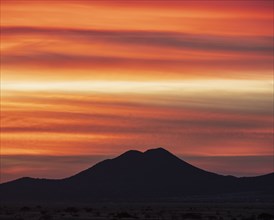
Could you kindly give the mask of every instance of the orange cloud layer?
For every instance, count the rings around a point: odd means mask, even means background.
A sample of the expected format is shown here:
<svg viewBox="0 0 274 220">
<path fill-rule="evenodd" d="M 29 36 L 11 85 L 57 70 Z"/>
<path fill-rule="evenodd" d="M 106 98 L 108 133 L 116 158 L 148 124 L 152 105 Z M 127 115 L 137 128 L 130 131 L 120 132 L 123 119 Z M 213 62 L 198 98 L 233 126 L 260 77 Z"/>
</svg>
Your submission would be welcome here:
<svg viewBox="0 0 274 220">
<path fill-rule="evenodd" d="M 2 151 L 7 154 L 19 153 L 18 146 L 22 154 L 26 151 L 30 153 L 67 154 L 104 153 L 108 151 L 115 152 L 122 149 L 126 150 L 130 146 L 144 146 L 170 145 L 179 152 L 187 154 L 198 154 L 203 155 L 207 154 L 220 155 L 243 155 L 270 154 L 272 150 L 272 132 L 273 126 L 271 122 L 272 115 L 271 109 L 267 110 L 271 104 L 271 100 L 260 102 L 261 96 L 248 101 L 242 100 L 242 106 L 227 109 L 219 106 L 219 102 L 213 98 L 202 96 L 189 100 L 185 97 L 177 97 L 177 101 L 171 100 L 162 101 L 155 94 L 151 98 L 137 95 L 116 95 L 116 100 L 111 99 L 112 95 L 99 97 L 90 95 L 59 95 L 48 93 L 49 94 L 21 95 L 17 99 L 5 97 L 2 110 L 2 143 L 5 147 Z M 257 103 L 257 107 L 252 110 L 247 107 Z M 238 102 L 237 98 L 232 98 L 229 103 Z M 197 105 L 202 99 L 206 103 Z M 223 105 L 228 100 L 222 100 Z M 157 98 L 156 102 L 151 100 Z M 205 104 L 212 102 L 216 104 Z"/>
<path fill-rule="evenodd" d="M 219 77 L 224 78 L 271 78 L 273 62 L 272 56 L 273 46 L 272 38 L 268 36 L 256 36 L 248 37 L 244 36 L 230 37 L 218 35 L 195 35 L 187 33 L 136 31 L 121 31 L 73 29 L 68 29 L 21 27 L 2 27 L 2 34 L 4 41 L 2 48 L 2 68 L 4 80 L 17 78 L 22 79 L 35 79 L 44 78 L 54 79 L 58 78 L 75 79 L 105 79 L 109 80 L 118 79 L 152 80 L 173 78 L 174 79 Z"/>
<path fill-rule="evenodd" d="M 112 1 L 71 1 L 67 2 L 61 1 L 52 2 L 42 1 L 16 1 L 3 1 L 2 25 L 38 26 L 67 27 L 74 27 L 104 29 L 143 30 L 163 30 L 198 33 L 222 33 L 235 35 L 242 34 L 246 35 L 261 34 L 263 35 L 272 33 L 270 27 L 272 24 L 272 10 L 273 2 L 269 1 L 234 1 L 230 2 L 204 1 L 196 1 L 192 3 L 185 1 L 179 2 L 177 1 L 165 3 L 161 1 L 141 1 L 144 3 L 139 3 L 135 1 L 131 3 Z"/>
</svg>

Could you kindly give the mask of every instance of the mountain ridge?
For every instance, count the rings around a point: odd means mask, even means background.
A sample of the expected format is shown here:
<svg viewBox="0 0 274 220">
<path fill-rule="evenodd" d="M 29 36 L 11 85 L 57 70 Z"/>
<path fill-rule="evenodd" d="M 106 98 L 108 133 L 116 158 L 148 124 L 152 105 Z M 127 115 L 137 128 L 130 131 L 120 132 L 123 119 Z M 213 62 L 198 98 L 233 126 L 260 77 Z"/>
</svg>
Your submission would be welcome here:
<svg viewBox="0 0 274 220">
<path fill-rule="evenodd" d="M 112 159 L 107 159 L 100 162 L 89 168 L 67 178 L 54 180 L 52 179 L 38 179 L 27 177 L 22 178 L 6 183 L 0 184 L 0 188 L 1 196 L 4 201 L 49 200 L 54 201 L 71 200 L 75 201 L 102 200 L 106 199 L 113 200 L 117 199 L 134 200 L 149 198 L 159 199 L 160 198 L 184 198 L 185 196 L 208 195 L 212 195 L 247 192 L 264 193 L 273 193 L 274 173 L 264 175 L 256 177 L 244 177 L 240 178 L 232 176 L 224 176 L 198 168 L 182 160 L 163 148 L 157 148 L 155 149 L 150 149 L 144 152 L 133 150 L 128 151 Z"/>
</svg>

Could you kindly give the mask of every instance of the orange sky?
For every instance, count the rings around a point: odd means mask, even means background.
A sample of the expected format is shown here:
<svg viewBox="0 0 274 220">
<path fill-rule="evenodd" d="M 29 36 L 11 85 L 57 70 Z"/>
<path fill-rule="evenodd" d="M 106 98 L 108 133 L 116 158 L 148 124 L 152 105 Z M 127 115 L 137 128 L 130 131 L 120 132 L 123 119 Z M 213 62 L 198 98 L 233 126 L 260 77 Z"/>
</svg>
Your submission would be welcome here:
<svg viewBox="0 0 274 220">
<path fill-rule="evenodd" d="M 70 175 L 64 165 L 68 160 L 64 159 L 58 164 L 57 159 L 91 157 L 90 163 L 86 160 L 82 164 L 77 158 L 70 164 L 72 172 L 86 168 L 101 158 L 112 157 L 130 149 L 143 150 L 160 146 L 188 159 L 190 163 L 212 171 L 237 175 L 257 175 L 273 171 L 271 160 L 265 161 L 273 152 L 273 1 L 88 1 L 30 1 L 1 0 L 1 153 L 3 160 L 1 182 L 24 176 L 63 177 L 64 173 Z M 249 164 L 236 167 L 229 163 L 221 169 L 220 158 L 230 158 L 226 161 L 232 161 L 236 158 L 244 158 L 242 164 Z M 42 163 L 36 164 L 42 158 L 49 168 L 45 171 Z M 49 157 L 55 162 L 46 163 Z"/>
</svg>

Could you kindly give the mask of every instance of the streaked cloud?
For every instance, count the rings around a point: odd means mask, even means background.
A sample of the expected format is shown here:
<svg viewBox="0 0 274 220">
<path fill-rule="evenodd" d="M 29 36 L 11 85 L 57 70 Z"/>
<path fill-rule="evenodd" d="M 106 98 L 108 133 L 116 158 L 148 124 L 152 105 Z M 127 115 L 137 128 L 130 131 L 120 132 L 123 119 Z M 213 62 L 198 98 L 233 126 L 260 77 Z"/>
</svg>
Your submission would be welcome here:
<svg viewBox="0 0 274 220">
<path fill-rule="evenodd" d="M 141 46 L 169 47 L 179 49 L 205 50 L 208 51 L 219 51 L 236 52 L 259 53 L 271 55 L 273 50 L 273 37 L 269 36 L 237 36 L 207 35 L 171 32 L 131 31 L 96 30 L 80 29 L 34 28 L 36 27 L 4 27 L 1 28 L 3 36 L 17 36 L 19 35 L 23 37 L 39 36 L 43 35 L 57 38 L 84 41 L 87 43 L 90 41 L 108 42 L 124 44 L 135 44 Z"/>
<path fill-rule="evenodd" d="M 18 151 L 16 146 L 25 136 L 24 145 L 21 149 L 34 149 L 27 152 L 37 154 L 35 147 L 38 142 L 48 145 L 45 152 L 53 154 L 63 154 L 58 146 L 64 146 L 71 153 L 91 152 L 91 154 L 98 150 L 101 154 L 107 151 L 115 152 L 119 150 L 125 150 L 134 146 L 169 146 L 176 151 L 188 154 L 209 154 L 241 155 L 246 153 L 253 154 L 266 154 L 271 152 L 273 138 L 272 134 L 273 126 L 271 122 L 273 116 L 272 99 L 271 93 L 265 93 L 269 90 L 264 83 L 262 93 L 254 93 L 252 82 L 249 91 L 247 86 L 239 86 L 238 92 L 234 91 L 232 96 L 227 92 L 231 90 L 229 86 L 217 89 L 222 84 L 215 83 L 216 88 L 212 85 L 198 92 L 200 88 L 195 89 L 195 85 L 190 85 L 181 91 L 175 86 L 172 91 L 160 84 L 164 89 L 154 90 L 158 86 L 148 86 L 137 84 L 136 92 L 134 92 L 134 85 L 129 84 L 118 93 L 113 93 L 112 88 L 120 87 L 115 84 L 104 84 L 101 93 L 74 93 L 71 89 L 71 94 L 61 93 L 49 93 L 49 86 L 47 92 L 34 95 L 30 92 L 21 94 L 16 98 L 8 95 L 3 98 L 4 104 L 2 110 L 2 131 L 5 135 L 1 142 L 9 148 L 9 153 Z M 212 95 L 212 91 L 218 91 L 218 95 Z M 103 92 L 108 86 L 108 93 Z M 149 93 L 151 88 L 153 88 L 153 93 Z M 45 105 L 49 109 L 45 111 Z M 137 94 L 141 88 L 142 92 Z M 124 84 L 119 84 L 121 88 Z"/>
</svg>

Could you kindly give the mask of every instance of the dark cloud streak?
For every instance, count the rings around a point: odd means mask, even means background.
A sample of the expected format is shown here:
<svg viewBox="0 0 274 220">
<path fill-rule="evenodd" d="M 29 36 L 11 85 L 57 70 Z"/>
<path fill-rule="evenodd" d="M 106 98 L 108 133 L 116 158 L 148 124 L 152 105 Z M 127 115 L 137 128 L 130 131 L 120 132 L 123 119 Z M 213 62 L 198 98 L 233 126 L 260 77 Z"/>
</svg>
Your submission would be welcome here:
<svg viewBox="0 0 274 220">
<path fill-rule="evenodd" d="M 219 60 L 207 59 L 167 59 L 145 58 L 131 58 L 111 56 L 105 56 L 71 55 L 59 53 L 51 53 L 43 51 L 30 53 L 30 50 L 27 54 L 7 54 L 2 57 L 2 65 L 13 66 L 43 67 L 68 69 L 73 68 L 81 69 L 85 68 L 116 69 L 144 69 L 174 71 L 181 71 L 191 69 L 196 69 L 201 70 L 209 68 L 212 70 L 227 68 L 231 70 L 237 70 L 241 69 L 248 70 L 269 70 L 272 68 L 273 62 L 272 58 L 248 58 Z"/>
<path fill-rule="evenodd" d="M 104 41 L 123 44 L 130 44 L 150 46 L 175 48 L 178 49 L 206 50 L 207 51 L 220 51 L 233 52 L 260 53 L 270 55 L 273 53 L 273 37 L 269 36 L 232 36 L 208 35 L 168 32 L 133 31 L 125 31 L 103 30 L 68 29 L 25 27 L 2 27 L 1 29 L 2 35 L 12 36 L 12 35 L 16 36 L 33 34 L 36 35 L 45 35 L 53 37 L 59 37 L 81 41 Z"/>
</svg>

